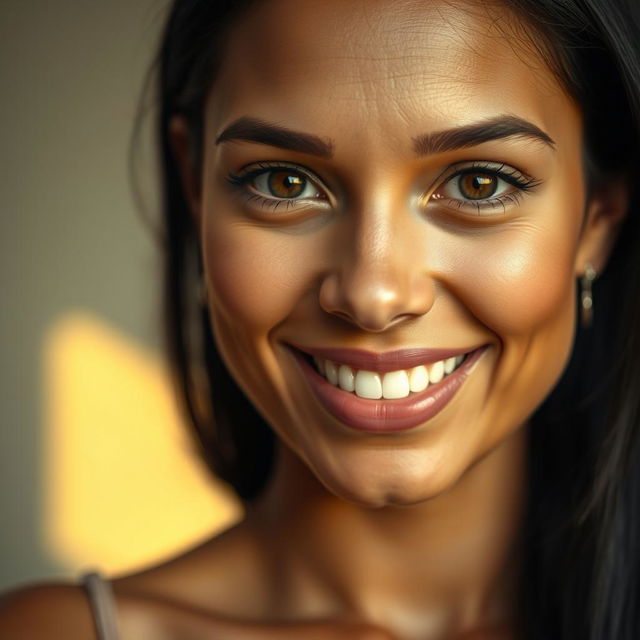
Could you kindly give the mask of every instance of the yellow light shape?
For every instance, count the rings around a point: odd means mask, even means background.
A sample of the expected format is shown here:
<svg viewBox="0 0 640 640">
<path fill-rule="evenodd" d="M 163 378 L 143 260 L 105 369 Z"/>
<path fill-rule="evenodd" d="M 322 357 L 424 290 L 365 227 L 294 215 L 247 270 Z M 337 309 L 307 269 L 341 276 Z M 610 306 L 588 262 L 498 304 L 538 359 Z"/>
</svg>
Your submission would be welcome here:
<svg viewBox="0 0 640 640">
<path fill-rule="evenodd" d="M 157 561 L 238 521 L 242 514 L 241 505 L 223 484 L 210 478 L 192 450 L 189 437 L 178 413 L 166 369 L 160 359 L 98 318 L 81 311 L 64 316 L 49 330 L 44 347 L 45 382 L 44 483 L 44 542 L 48 551 L 58 563 L 75 572 L 92 565 L 111 573 L 117 573 Z"/>
</svg>

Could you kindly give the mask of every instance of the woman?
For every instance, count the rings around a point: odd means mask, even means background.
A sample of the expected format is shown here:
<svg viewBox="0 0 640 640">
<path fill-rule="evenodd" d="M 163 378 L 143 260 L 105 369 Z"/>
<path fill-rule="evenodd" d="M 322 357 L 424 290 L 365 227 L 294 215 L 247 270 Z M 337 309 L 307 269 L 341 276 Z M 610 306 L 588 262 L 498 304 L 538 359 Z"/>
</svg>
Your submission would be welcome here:
<svg viewBox="0 0 640 640">
<path fill-rule="evenodd" d="M 161 136 L 166 220 L 166 302 L 171 353 L 185 404 L 208 462 L 245 500 L 248 515 L 238 526 L 171 562 L 113 581 L 117 613 L 99 610 L 109 599 L 99 595 L 92 614 L 82 587 L 38 586 L 9 598 L 0 617 L 2 637 L 89 638 L 116 621 L 122 638 L 578 638 L 631 640 L 640 634 L 638 526 L 638 300 L 637 146 L 640 105 L 638 10 L 623 2 L 514 0 L 504 3 L 434 0 L 211 2 L 176 0 L 171 10 L 160 58 Z M 92 577 L 88 590 L 109 588 Z"/>
</svg>

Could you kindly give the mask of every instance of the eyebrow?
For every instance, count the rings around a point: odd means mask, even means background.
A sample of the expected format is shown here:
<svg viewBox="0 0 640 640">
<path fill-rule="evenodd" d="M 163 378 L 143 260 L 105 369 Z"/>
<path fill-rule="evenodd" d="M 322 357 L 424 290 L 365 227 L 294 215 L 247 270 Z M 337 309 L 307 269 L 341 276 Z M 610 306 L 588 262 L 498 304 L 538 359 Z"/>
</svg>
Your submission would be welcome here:
<svg viewBox="0 0 640 640">
<path fill-rule="evenodd" d="M 284 149 L 318 156 L 324 158 L 332 158 L 334 146 L 332 141 L 307 133 L 297 132 L 287 128 L 255 118 L 247 117 L 242 117 L 229 125 L 216 139 L 216 144 L 228 141 L 240 140 L 259 143 Z"/>
<path fill-rule="evenodd" d="M 548 134 L 532 123 L 516 116 L 504 115 L 468 125 L 413 137 L 413 150 L 420 156 L 433 154 L 473 146 L 493 140 L 515 137 L 527 138 L 542 142 L 550 147 L 555 149 L 555 142 Z M 312 134 L 299 132 L 259 119 L 245 116 L 233 121 L 215 140 L 216 145 L 230 141 L 247 141 L 318 156 L 324 158 L 332 158 L 334 150 L 333 141 Z"/>
<path fill-rule="evenodd" d="M 472 124 L 414 137 L 413 142 L 414 151 L 419 155 L 428 155 L 477 145 L 489 141 L 507 138 L 516 137 L 533 139 L 544 143 L 553 149 L 555 148 L 555 142 L 548 134 L 532 123 L 516 116 L 504 115 Z"/>
</svg>

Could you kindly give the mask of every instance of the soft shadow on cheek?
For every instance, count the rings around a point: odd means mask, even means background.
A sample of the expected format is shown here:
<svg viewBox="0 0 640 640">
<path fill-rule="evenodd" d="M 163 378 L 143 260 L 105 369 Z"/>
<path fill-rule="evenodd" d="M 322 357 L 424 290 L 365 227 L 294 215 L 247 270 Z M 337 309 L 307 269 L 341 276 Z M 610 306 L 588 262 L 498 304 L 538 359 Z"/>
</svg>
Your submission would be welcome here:
<svg viewBox="0 0 640 640">
<path fill-rule="evenodd" d="M 205 247 L 205 266 L 214 300 L 216 311 L 227 316 L 227 321 L 237 323 L 237 329 L 250 329 L 267 331 L 286 318 L 297 298 L 304 289 L 305 251 L 291 250 L 291 238 L 249 225 L 239 224 L 226 229 L 213 228 L 206 234 Z"/>
<path fill-rule="evenodd" d="M 493 446 L 528 419 L 557 382 L 567 362 L 573 340 L 575 321 L 573 266 L 575 247 L 570 228 L 555 229 L 555 233 L 543 233 L 538 227 L 514 227 L 470 245 L 458 264 L 461 273 L 465 274 L 469 284 L 467 305 L 477 320 L 492 333 L 497 344 L 484 406 L 489 424 L 493 425 L 486 440 Z"/>
<path fill-rule="evenodd" d="M 571 298 L 572 280 L 573 246 L 570 239 L 554 237 L 541 233 L 535 229 L 522 228 L 506 231 L 502 234 L 468 246 L 458 264 L 458 269 L 468 284 L 469 306 L 478 319 L 486 326 L 501 337 L 525 335 L 542 328 L 546 325 L 566 321 L 567 305 Z"/>
</svg>

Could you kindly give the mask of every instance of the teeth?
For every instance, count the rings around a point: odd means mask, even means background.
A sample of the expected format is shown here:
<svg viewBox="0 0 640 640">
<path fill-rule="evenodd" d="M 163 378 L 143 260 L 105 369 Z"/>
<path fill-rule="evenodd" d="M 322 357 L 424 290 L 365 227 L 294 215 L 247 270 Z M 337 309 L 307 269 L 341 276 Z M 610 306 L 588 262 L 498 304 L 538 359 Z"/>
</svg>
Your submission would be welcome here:
<svg viewBox="0 0 640 640">
<path fill-rule="evenodd" d="M 456 364 L 456 357 L 451 357 L 444 361 L 444 371 L 446 375 L 450 374 L 455 368 Z"/>
<path fill-rule="evenodd" d="M 347 392 L 353 392 L 361 398 L 374 399 L 398 399 L 407 397 L 412 392 L 422 392 L 431 384 L 438 383 L 447 375 L 453 372 L 464 360 L 464 354 L 436 362 L 428 366 L 422 365 L 414 367 L 408 370 L 400 370 L 379 374 L 375 372 L 363 370 L 354 371 L 350 366 L 317 357 L 313 358 L 319 373 L 325 377 L 331 384 L 338 387 Z"/>
<path fill-rule="evenodd" d="M 419 392 L 425 390 L 429 383 L 429 379 L 427 369 L 425 366 L 421 365 L 410 369 L 409 375 L 410 391 L 415 392 Z"/>
<path fill-rule="evenodd" d="M 325 374 L 328 381 L 333 385 L 338 385 L 338 369 L 336 363 L 330 360 L 326 360 L 325 365 Z"/>
<path fill-rule="evenodd" d="M 405 370 L 403 370 L 385 373 L 382 382 L 382 396 L 387 399 L 395 399 L 408 397 L 410 390 L 409 378 Z"/>
<path fill-rule="evenodd" d="M 361 370 L 357 372 L 355 379 L 355 392 L 359 397 L 371 399 L 380 399 L 382 396 L 382 384 L 379 374 L 369 371 Z"/>
<path fill-rule="evenodd" d="M 355 376 L 352 370 L 349 366 L 345 365 L 341 365 L 338 372 L 338 383 L 341 389 L 351 392 L 355 391 Z"/>
<path fill-rule="evenodd" d="M 439 361 L 429 366 L 429 378 L 430 384 L 433 384 L 439 382 L 443 379 L 445 371 L 444 368 L 444 361 Z"/>
</svg>

